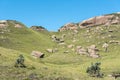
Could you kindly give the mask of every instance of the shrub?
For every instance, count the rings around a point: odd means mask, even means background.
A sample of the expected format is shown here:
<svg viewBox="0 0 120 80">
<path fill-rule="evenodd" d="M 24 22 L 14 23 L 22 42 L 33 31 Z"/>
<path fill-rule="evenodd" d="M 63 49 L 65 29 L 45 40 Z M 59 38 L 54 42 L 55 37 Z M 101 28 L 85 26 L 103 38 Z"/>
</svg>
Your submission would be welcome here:
<svg viewBox="0 0 120 80">
<path fill-rule="evenodd" d="M 24 63 L 25 60 L 23 55 L 19 55 L 19 57 L 17 59 L 15 63 L 15 67 L 19 67 L 24 68 L 26 67 Z"/>
<path fill-rule="evenodd" d="M 94 64 L 92 63 L 90 67 L 88 67 L 86 71 L 89 75 L 89 76 L 94 77 L 103 77 L 103 74 L 100 72 L 101 68 L 100 67 L 101 63 L 98 62 Z"/>
</svg>

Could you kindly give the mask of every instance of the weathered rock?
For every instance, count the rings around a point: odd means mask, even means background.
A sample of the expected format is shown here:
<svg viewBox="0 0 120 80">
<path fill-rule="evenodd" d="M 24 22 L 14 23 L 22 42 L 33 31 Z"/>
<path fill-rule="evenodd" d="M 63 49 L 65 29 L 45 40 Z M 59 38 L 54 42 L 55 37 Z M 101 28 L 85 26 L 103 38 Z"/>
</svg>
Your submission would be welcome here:
<svg viewBox="0 0 120 80">
<path fill-rule="evenodd" d="M 69 51 L 65 51 L 62 53 L 69 53 Z"/>
<path fill-rule="evenodd" d="M 79 23 L 79 26 L 84 27 L 89 27 L 93 26 L 102 25 L 108 26 L 112 24 L 116 24 L 119 23 L 119 17 L 114 15 L 115 14 L 109 14 L 111 15 L 106 15 L 94 17 L 87 20 L 82 21 L 84 22 Z"/>
<path fill-rule="evenodd" d="M 109 45 L 106 43 L 104 43 L 102 47 L 105 48 L 107 48 Z"/>
<path fill-rule="evenodd" d="M 75 45 L 71 44 L 67 46 L 69 48 L 73 48 L 74 46 Z"/>
<path fill-rule="evenodd" d="M 120 73 L 114 73 L 114 72 L 111 74 L 107 76 L 112 77 L 114 77 L 116 80 L 119 76 L 120 78 Z"/>
<path fill-rule="evenodd" d="M 94 46 L 96 45 L 92 45 L 88 47 L 88 52 L 89 56 L 93 58 L 97 58 L 101 56 L 100 55 L 96 53 L 100 50 L 96 48 L 98 47 Z"/>
<path fill-rule="evenodd" d="M 108 42 L 111 44 L 111 43 L 115 43 L 119 44 L 120 42 L 120 41 L 116 40 L 112 40 Z"/>
<path fill-rule="evenodd" d="M 37 31 L 47 31 L 47 29 L 43 28 L 45 27 L 39 26 L 32 26 L 31 29 Z"/>
<path fill-rule="evenodd" d="M 108 26 L 115 24 L 120 24 L 120 13 L 114 13 L 112 14 L 104 15 L 90 18 L 79 23 L 69 23 L 63 26 L 58 30 L 61 31 L 72 30 L 76 30 L 80 28 L 86 28 L 96 26 L 102 25 L 107 27 Z M 87 30 L 87 32 L 90 32 L 90 30 Z"/>
<path fill-rule="evenodd" d="M 113 32 L 113 30 L 109 30 L 108 32 Z"/>
<path fill-rule="evenodd" d="M 76 34 L 78 34 L 78 30 L 75 29 L 74 32 Z"/>
<path fill-rule="evenodd" d="M 46 49 L 47 52 L 52 53 L 57 52 L 59 50 L 56 48 L 54 49 Z"/>
<path fill-rule="evenodd" d="M 52 53 L 53 53 L 53 49 L 46 49 L 47 52 Z"/>
<path fill-rule="evenodd" d="M 74 30 L 78 29 L 78 25 L 74 23 L 70 23 L 66 24 L 59 29 L 60 33 L 62 31 L 70 30 Z"/>
<path fill-rule="evenodd" d="M 88 55 L 87 50 L 81 46 L 77 46 L 76 52 L 78 53 L 76 54 Z"/>
<path fill-rule="evenodd" d="M 45 54 L 38 51 L 32 51 L 31 55 L 35 57 L 36 58 L 43 58 Z"/>
<path fill-rule="evenodd" d="M 7 21 L 5 20 L 1 20 L 0 23 L 0 28 L 4 28 L 8 26 Z"/>
<path fill-rule="evenodd" d="M 21 28 L 24 27 L 20 24 L 16 23 L 14 27 L 17 28 Z"/>
<path fill-rule="evenodd" d="M 63 38 L 59 38 L 55 36 L 57 35 L 52 35 L 51 37 L 53 41 L 54 41 L 58 43 L 63 43 L 64 42 Z"/>
<path fill-rule="evenodd" d="M 56 35 L 52 35 L 51 37 L 52 39 L 56 38 Z"/>
</svg>

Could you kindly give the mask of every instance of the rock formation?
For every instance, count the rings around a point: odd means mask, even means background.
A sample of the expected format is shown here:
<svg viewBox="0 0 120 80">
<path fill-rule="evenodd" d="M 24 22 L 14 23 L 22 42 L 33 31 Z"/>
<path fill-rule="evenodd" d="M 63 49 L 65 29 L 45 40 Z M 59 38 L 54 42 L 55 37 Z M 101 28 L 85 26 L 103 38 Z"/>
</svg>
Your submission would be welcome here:
<svg viewBox="0 0 120 80">
<path fill-rule="evenodd" d="M 37 31 L 47 31 L 44 27 L 40 26 L 32 26 L 31 29 Z"/>
<path fill-rule="evenodd" d="M 120 13 L 115 13 L 111 14 L 105 15 L 93 17 L 78 23 L 70 23 L 66 24 L 59 29 L 60 33 L 61 31 L 70 30 L 76 30 L 80 28 L 92 27 L 101 25 L 105 26 L 109 26 L 113 24 L 120 24 Z"/>
</svg>

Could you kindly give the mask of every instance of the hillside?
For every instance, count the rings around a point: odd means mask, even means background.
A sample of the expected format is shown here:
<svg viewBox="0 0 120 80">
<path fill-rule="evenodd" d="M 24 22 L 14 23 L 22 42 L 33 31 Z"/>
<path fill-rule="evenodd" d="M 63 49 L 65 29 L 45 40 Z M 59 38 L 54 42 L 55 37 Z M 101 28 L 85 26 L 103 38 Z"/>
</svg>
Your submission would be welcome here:
<svg viewBox="0 0 120 80">
<path fill-rule="evenodd" d="M 0 26 L 0 52 L 0 80 L 112 80 L 115 78 L 107 75 L 111 75 L 114 71 L 116 73 L 120 73 L 120 65 L 118 61 L 120 60 L 120 35 L 119 37 L 120 31 L 120 25 L 118 24 L 110 24 L 109 26 L 101 25 L 94 25 L 94 27 L 69 30 L 69 29 L 64 31 L 58 32 L 44 32 L 33 30 L 28 28 L 23 24 L 17 21 L 9 20 L 6 21 L 1 21 Z M 102 78 L 90 77 L 86 72 L 87 67 L 91 65 L 91 63 L 95 63 L 96 62 L 101 62 L 101 71 L 104 75 L 104 77 Z M 28 68 L 15 68 L 14 65 L 16 60 L 21 53 L 25 58 L 25 64 Z M 38 51 L 45 53 L 45 57 L 43 58 L 35 58 L 30 54 L 33 50 Z M 89 52 L 89 50 L 93 45 L 98 49 L 95 53 Z M 106 41 L 109 46 L 108 45 L 108 50 L 107 53 L 103 47 L 102 47 Z M 18 22 L 16 23 L 22 26 L 20 27 L 15 27 L 16 22 Z M 76 23 L 71 23 L 71 27 L 72 26 L 76 25 Z M 82 53 L 81 51 L 80 47 L 81 49 L 82 47 Z M 119 80 L 120 78 L 115 79 Z M 110 14 L 108 15 L 112 15 L 114 14 Z"/>
<path fill-rule="evenodd" d="M 3 24 L 7 25 L 2 27 L 2 23 L 1 21 L 0 36 L 0 46 L 7 48 L 13 49 L 16 50 L 23 52 L 27 52 L 29 53 L 33 51 L 34 50 L 40 50 L 42 51 L 46 49 L 47 48 L 52 47 L 56 44 L 52 42 L 50 38 L 50 35 L 48 34 L 49 35 L 45 34 L 41 34 L 28 28 L 23 24 L 17 21 L 9 20 L 7 20 L 7 21 L 3 23 Z"/>
</svg>

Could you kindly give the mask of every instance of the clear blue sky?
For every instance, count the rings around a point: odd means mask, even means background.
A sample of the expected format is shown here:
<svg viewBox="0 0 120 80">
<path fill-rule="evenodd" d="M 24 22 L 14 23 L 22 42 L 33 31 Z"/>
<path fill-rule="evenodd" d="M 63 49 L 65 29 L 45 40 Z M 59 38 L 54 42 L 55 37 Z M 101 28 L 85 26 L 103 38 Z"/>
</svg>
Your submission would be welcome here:
<svg viewBox="0 0 120 80">
<path fill-rule="evenodd" d="M 120 11 L 120 0 L 0 0 L 0 20 L 4 20 L 8 19 L 15 20 L 22 22 L 28 26 L 29 27 L 33 25 L 44 26 L 46 28 L 51 31 L 56 31 L 63 25 L 70 22 L 79 22 L 83 20 L 91 17 L 105 14 L 109 13 L 118 12 Z"/>
</svg>

